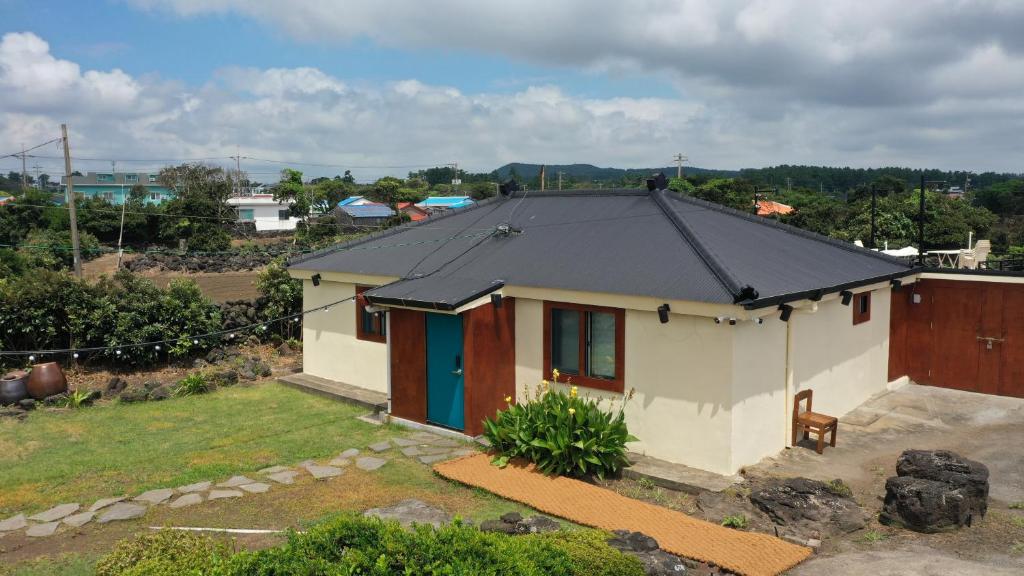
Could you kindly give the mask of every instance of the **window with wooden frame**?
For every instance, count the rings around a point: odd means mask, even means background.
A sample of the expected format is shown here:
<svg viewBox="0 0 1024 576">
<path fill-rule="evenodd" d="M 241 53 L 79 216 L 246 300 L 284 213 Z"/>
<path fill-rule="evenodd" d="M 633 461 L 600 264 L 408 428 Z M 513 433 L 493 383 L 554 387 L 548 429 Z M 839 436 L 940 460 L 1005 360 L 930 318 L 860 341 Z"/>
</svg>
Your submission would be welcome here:
<svg viewBox="0 0 1024 576">
<path fill-rule="evenodd" d="M 543 327 L 544 367 L 545 376 L 549 378 L 554 368 L 560 372 L 559 381 L 572 383 L 581 386 L 622 393 L 624 389 L 624 345 L 625 313 L 622 309 L 553 302 L 545 302 Z"/>
<path fill-rule="evenodd" d="M 871 304 L 871 291 L 855 294 L 853 301 L 853 324 L 856 325 L 870 320 Z"/>
<path fill-rule="evenodd" d="M 372 313 L 365 310 L 368 303 L 363 293 L 373 287 L 366 286 L 357 286 L 355 303 L 356 305 L 356 331 L 357 339 L 382 343 L 386 343 L 386 326 L 387 324 L 385 312 L 376 312 Z"/>
</svg>

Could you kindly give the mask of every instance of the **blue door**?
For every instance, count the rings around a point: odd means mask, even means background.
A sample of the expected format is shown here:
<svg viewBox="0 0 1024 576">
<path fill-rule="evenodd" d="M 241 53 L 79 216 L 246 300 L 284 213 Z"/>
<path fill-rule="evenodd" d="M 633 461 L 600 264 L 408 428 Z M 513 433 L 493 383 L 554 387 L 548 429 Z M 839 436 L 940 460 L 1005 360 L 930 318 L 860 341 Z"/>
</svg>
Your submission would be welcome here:
<svg viewBox="0 0 1024 576">
<path fill-rule="evenodd" d="M 426 318 L 427 378 L 427 420 L 432 423 L 458 430 L 464 430 L 463 328 L 462 316 L 457 315 L 427 313 Z"/>
</svg>

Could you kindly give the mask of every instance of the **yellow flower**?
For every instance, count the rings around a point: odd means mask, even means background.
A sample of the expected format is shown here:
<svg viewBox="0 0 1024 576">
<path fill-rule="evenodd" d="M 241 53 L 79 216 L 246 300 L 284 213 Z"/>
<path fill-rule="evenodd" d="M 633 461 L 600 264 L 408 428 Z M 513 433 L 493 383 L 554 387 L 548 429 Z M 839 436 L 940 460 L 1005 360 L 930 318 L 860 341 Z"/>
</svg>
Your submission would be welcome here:
<svg viewBox="0 0 1024 576">
<path fill-rule="evenodd" d="M 511 403 L 512 399 L 512 395 L 511 397 L 510 395 L 505 397 L 505 402 L 507 403 Z"/>
<path fill-rule="evenodd" d="M 574 408 L 569 408 L 568 411 L 570 415 L 572 415 L 576 412 Z"/>
<path fill-rule="evenodd" d="M 572 386 L 570 392 L 570 396 L 574 398 L 578 396 L 578 390 L 577 386 Z"/>
<path fill-rule="evenodd" d="M 553 371 L 552 369 L 552 379 L 557 382 L 559 378 L 560 374 L 560 373 L 558 369 L 554 369 Z"/>
</svg>

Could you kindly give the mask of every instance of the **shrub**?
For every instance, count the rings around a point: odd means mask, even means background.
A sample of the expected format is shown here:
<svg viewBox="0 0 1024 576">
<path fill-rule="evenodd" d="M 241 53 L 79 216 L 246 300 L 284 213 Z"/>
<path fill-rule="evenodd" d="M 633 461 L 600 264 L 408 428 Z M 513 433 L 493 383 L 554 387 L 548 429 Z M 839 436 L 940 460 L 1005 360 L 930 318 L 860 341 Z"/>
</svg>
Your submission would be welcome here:
<svg viewBox="0 0 1024 576">
<path fill-rule="evenodd" d="M 510 404 L 507 409 L 498 411 L 494 420 L 484 420 L 484 433 L 496 455 L 493 461 L 497 466 L 505 466 L 512 458 L 524 458 L 534 463 L 545 473 L 579 477 L 593 475 L 603 478 L 607 474 L 617 473 L 627 462 L 625 444 L 637 439 L 629 434 L 624 419 L 625 398 L 618 408 L 603 409 L 598 401 L 587 397 L 579 397 L 575 385 L 568 393 L 550 388 L 545 380 L 532 398 L 528 397 L 523 404 Z"/>
<path fill-rule="evenodd" d="M 302 309 L 302 280 L 291 278 L 287 270 L 284 256 L 274 260 L 263 270 L 259 272 L 256 282 L 256 286 L 263 298 L 264 302 L 261 312 L 261 318 L 266 320 L 299 313 Z M 276 323 L 270 327 L 282 337 L 289 339 L 295 335 L 301 335 L 301 316 L 294 322 L 286 321 Z"/>
<path fill-rule="evenodd" d="M 832 494 L 837 496 L 850 498 L 852 495 L 852 489 L 840 479 L 836 479 L 826 482 L 825 485 L 826 489 Z"/>
<path fill-rule="evenodd" d="M 607 546 L 605 533 L 591 530 L 518 536 L 482 532 L 458 522 L 438 528 L 422 525 L 409 532 L 394 522 L 346 514 L 313 527 L 303 534 L 291 533 L 286 544 L 279 547 L 230 555 L 227 548 L 201 536 L 167 531 L 140 537 L 122 543 L 97 565 L 97 576 L 196 574 L 215 576 L 259 576 L 313 574 L 356 574 L 373 575 L 412 574 L 467 574 L 487 576 L 641 576 L 644 572 L 639 561 Z"/>
<path fill-rule="evenodd" d="M 230 556 L 230 549 L 206 537 L 183 531 L 165 530 L 120 541 L 111 553 L 101 559 L 96 566 L 96 576 L 199 576 L 210 573 L 219 565 L 221 560 Z"/>
<path fill-rule="evenodd" d="M 178 382 L 174 390 L 174 395 L 179 397 L 203 394 L 210 390 L 210 386 L 205 375 L 201 373 L 197 372 L 189 375 Z"/>
<path fill-rule="evenodd" d="M 91 396 L 89 392 L 84 390 L 76 390 L 69 391 L 66 399 L 65 406 L 69 408 L 80 408 L 88 405 L 91 401 Z"/>
<path fill-rule="evenodd" d="M 745 515 L 730 515 L 724 517 L 721 523 L 722 526 L 742 530 L 748 526 L 748 520 Z"/>
</svg>

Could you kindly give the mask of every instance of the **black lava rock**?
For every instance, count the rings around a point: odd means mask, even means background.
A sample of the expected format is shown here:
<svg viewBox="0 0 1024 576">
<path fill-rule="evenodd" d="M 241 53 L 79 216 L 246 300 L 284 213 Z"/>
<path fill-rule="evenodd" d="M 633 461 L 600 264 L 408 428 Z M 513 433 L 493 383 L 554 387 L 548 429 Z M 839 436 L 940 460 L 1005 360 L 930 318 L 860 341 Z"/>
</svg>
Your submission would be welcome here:
<svg viewBox="0 0 1024 576">
<path fill-rule="evenodd" d="M 837 534 L 850 532 L 863 528 L 866 521 L 865 514 L 851 497 L 836 494 L 823 482 L 798 477 L 771 481 L 751 494 L 749 498 L 754 505 L 768 515 L 774 523 L 789 527 L 801 533 Z"/>
<path fill-rule="evenodd" d="M 36 401 L 31 398 L 26 398 L 19 401 L 17 405 L 21 409 L 25 411 L 33 411 L 36 407 Z"/>
<path fill-rule="evenodd" d="M 882 511 L 879 518 L 883 523 L 902 526 L 915 531 L 929 533 L 970 526 L 976 517 L 983 517 L 987 511 L 987 503 L 989 487 L 989 471 L 985 465 L 964 458 L 952 452 L 943 450 L 931 451 L 907 450 L 899 458 L 897 464 L 897 476 L 889 478 L 886 483 L 886 494 Z"/>
</svg>

